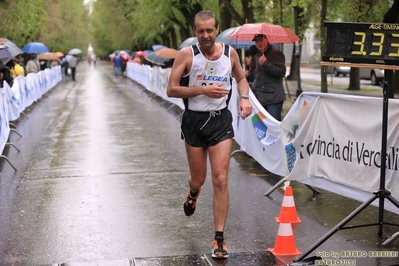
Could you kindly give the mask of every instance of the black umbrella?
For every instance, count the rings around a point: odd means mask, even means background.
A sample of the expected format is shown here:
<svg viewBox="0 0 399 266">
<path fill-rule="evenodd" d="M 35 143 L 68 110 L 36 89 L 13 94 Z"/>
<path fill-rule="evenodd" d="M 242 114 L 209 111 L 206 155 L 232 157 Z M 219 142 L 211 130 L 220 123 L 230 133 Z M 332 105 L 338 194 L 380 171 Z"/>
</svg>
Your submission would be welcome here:
<svg viewBox="0 0 399 266">
<path fill-rule="evenodd" d="M 2 67 L 6 64 L 16 56 L 24 53 L 21 49 L 12 42 L 9 40 L 4 38 L 0 38 L 0 60 L 1 64 L 0 66 Z"/>
<path fill-rule="evenodd" d="M 185 47 L 189 46 L 198 42 L 198 41 L 197 37 L 190 37 L 188 38 L 181 43 L 178 48 L 178 50 L 179 50 Z"/>
<path fill-rule="evenodd" d="M 178 50 L 172 48 L 164 47 L 166 48 L 162 48 L 151 53 L 146 56 L 145 57 L 146 60 L 154 64 L 156 64 L 162 66 L 167 65 L 169 62 L 170 61 L 175 59 L 177 55 L 178 51 Z"/>
<path fill-rule="evenodd" d="M 154 53 L 152 53 L 147 56 L 144 57 L 147 61 L 153 64 L 159 65 L 160 66 L 164 66 L 167 61 L 172 60 L 170 59 L 158 56 Z"/>
</svg>

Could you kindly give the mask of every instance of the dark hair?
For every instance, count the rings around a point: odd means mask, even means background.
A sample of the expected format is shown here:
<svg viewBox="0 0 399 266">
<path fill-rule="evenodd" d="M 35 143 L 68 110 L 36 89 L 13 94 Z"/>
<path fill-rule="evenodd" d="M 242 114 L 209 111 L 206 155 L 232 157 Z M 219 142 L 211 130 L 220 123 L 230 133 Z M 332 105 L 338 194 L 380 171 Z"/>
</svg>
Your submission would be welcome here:
<svg viewBox="0 0 399 266">
<path fill-rule="evenodd" d="M 12 77 L 10 72 L 10 68 L 6 66 L 5 66 L 0 70 L 3 74 L 3 80 L 7 82 L 10 87 L 12 87 L 13 83 L 13 77 Z"/>
<path fill-rule="evenodd" d="M 13 68 L 14 68 L 14 61 L 12 58 L 10 61 L 6 63 L 6 66 L 10 68 L 10 69 Z"/>
<path fill-rule="evenodd" d="M 194 28 L 195 30 L 196 26 L 195 22 L 198 20 L 203 20 L 214 19 L 215 21 L 215 27 L 218 27 L 219 23 L 218 24 L 218 20 L 213 12 L 209 10 L 204 10 L 197 13 L 194 18 Z"/>
<path fill-rule="evenodd" d="M 246 50 L 245 53 L 245 57 L 250 56 L 254 56 L 253 52 L 250 50 Z"/>
</svg>

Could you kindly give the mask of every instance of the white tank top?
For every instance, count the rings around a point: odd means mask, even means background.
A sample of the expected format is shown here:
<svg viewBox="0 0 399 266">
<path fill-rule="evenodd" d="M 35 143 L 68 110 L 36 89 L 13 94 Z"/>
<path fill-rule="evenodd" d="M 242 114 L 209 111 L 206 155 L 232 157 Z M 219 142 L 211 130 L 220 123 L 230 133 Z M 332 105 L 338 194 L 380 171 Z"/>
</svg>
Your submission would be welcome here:
<svg viewBox="0 0 399 266">
<path fill-rule="evenodd" d="M 190 72 L 183 77 L 189 77 L 188 86 L 192 87 L 206 85 L 223 83 L 222 87 L 230 90 L 229 94 L 219 99 L 211 98 L 205 95 L 200 95 L 190 98 L 184 99 L 186 109 L 197 111 L 214 111 L 226 108 L 231 95 L 231 73 L 230 48 L 223 43 L 223 52 L 221 57 L 215 61 L 211 61 L 205 58 L 196 44 L 191 46 L 193 57 L 192 65 Z"/>
</svg>

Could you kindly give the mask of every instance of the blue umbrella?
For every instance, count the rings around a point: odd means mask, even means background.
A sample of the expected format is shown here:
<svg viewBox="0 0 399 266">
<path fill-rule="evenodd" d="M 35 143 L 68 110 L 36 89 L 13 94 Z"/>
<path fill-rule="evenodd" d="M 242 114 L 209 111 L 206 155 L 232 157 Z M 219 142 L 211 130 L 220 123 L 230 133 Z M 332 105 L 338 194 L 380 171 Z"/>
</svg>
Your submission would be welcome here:
<svg viewBox="0 0 399 266">
<path fill-rule="evenodd" d="M 157 45 L 152 45 L 153 52 L 154 51 L 156 51 L 163 48 L 168 48 L 166 46 L 159 44 L 155 44 Z"/>
<path fill-rule="evenodd" d="M 233 27 L 228 29 L 227 29 L 220 33 L 216 38 L 216 42 L 221 42 L 229 45 L 236 49 L 247 49 L 251 47 L 251 46 L 255 44 L 253 41 L 246 41 L 238 40 L 234 38 L 231 38 L 230 35 L 239 27 Z"/>
<path fill-rule="evenodd" d="M 23 52 L 29 54 L 40 54 L 45 52 L 49 52 L 49 49 L 43 43 L 37 42 L 29 42 L 31 43 L 27 43 L 22 49 Z"/>
</svg>

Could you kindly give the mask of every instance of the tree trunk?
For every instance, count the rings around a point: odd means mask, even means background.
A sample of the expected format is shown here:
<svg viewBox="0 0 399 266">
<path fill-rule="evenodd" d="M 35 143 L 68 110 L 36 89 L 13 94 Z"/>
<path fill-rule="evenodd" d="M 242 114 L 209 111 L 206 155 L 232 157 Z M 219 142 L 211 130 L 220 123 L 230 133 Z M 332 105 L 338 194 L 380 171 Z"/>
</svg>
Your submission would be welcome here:
<svg viewBox="0 0 399 266">
<path fill-rule="evenodd" d="M 252 0 L 241 0 L 242 5 L 243 9 L 243 12 L 245 23 L 253 23 L 255 22 L 254 15 L 254 10 L 252 2 Z"/>
<path fill-rule="evenodd" d="M 320 23 L 321 49 L 321 55 L 325 54 L 326 53 L 327 45 L 325 41 L 326 41 L 326 30 L 324 26 L 324 23 L 326 19 L 327 9 L 327 1 L 329 0 L 322 0 L 321 5 L 320 19 Z M 329 93 L 328 92 L 327 77 L 326 70 L 326 66 L 322 66 L 321 69 L 321 92 Z"/>
<path fill-rule="evenodd" d="M 229 16 L 240 24 L 245 24 L 246 22 L 246 18 L 242 17 L 234 8 L 231 4 L 230 0 L 219 0 L 220 10 L 222 10 L 222 4 L 224 9 L 225 7 L 226 9 L 229 13 L 225 15 L 227 16 L 227 15 Z M 249 0 L 248 0 L 247 2 L 253 2 Z M 226 27 L 228 28 L 231 26 L 229 25 Z M 246 2 L 243 0 L 242 0 L 242 1 Z M 249 6 L 249 5 L 250 4 L 246 5 Z"/>
<path fill-rule="evenodd" d="M 230 28 L 232 19 L 230 12 L 223 0 L 219 0 L 220 12 L 220 28 L 219 32 L 221 32 L 226 29 Z"/>
<path fill-rule="evenodd" d="M 348 90 L 360 90 L 360 77 L 359 68 L 351 67 L 350 72 L 350 81 Z"/>
<path fill-rule="evenodd" d="M 299 46 L 297 47 L 295 43 L 291 59 L 290 73 L 287 77 L 288 80 L 296 80 L 298 79 L 298 75 L 300 75 L 297 70 L 298 64 L 300 69 L 300 60 L 302 48 L 301 42 L 299 42 Z M 298 30 L 300 29 L 307 28 L 303 25 L 307 25 L 307 23 L 306 19 L 303 15 L 303 8 L 298 6 L 294 6 L 294 15 L 296 11 L 297 17 L 296 25 L 295 29 L 295 33 L 299 36 L 301 40 L 303 40 L 304 34 L 303 32 Z"/>
<path fill-rule="evenodd" d="M 293 52 L 291 56 L 290 72 L 288 76 L 287 77 L 288 80 L 296 80 L 298 79 L 298 75 L 297 68 L 300 63 L 298 59 L 300 59 L 301 58 L 297 56 L 295 51 L 297 50 L 296 45 L 294 42 Z M 302 46 L 300 44 L 298 48 L 299 50 L 299 56 L 301 53 Z M 299 67 L 300 69 L 300 64 Z"/>
</svg>

